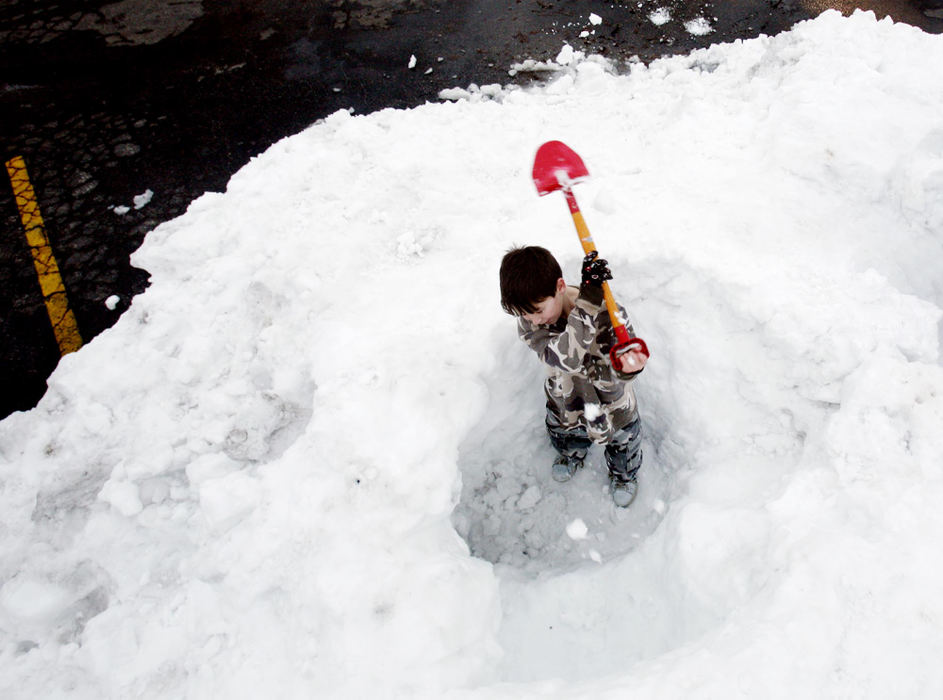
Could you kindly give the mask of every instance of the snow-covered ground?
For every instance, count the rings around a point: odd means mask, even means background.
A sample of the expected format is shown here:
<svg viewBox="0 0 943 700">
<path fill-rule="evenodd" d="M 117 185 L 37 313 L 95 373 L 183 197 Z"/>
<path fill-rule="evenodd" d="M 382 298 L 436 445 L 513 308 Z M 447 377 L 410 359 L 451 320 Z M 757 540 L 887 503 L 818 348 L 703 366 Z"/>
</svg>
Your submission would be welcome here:
<svg viewBox="0 0 943 700">
<path fill-rule="evenodd" d="M 467 99 L 361 116 L 340 113 L 272 147 L 234 176 L 225 194 L 208 194 L 150 234 L 132 261 L 153 273 L 152 285 L 110 331 L 61 363 L 40 406 L 0 422 L 0 697 L 194 697 L 436 697 L 477 698 L 943 697 L 943 372 L 939 354 L 943 285 L 943 38 L 866 15 L 826 14 L 783 35 L 710 48 L 617 75 L 603 60 L 577 57 L 544 89 L 466 90 Z M 600 456 L 566 486 L 547 478 L 552 454 L 542 431 L 541 370 L 498 305 L 497 266 L 513 243 L 546 245 L 574 279 L 581 252 L 561 196 L 538 198 L 529 175 L 535 149 L 549 139 L 562 139 L 582 155 L 594 177 L 576 190 L 597 245 L 613 265 L 615 291 L 653 352 L 637 386 L 646 433 L 640 499 L 625 513 L 609 506 Z"/>
</svg>

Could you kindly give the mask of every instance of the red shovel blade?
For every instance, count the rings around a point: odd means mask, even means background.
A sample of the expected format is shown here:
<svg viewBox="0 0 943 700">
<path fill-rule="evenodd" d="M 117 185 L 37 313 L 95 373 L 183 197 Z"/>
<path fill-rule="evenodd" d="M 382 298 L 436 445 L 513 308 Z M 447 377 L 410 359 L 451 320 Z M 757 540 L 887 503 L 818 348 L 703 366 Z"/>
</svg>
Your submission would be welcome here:
<svg viewBox="0 0 943 700">
<path fill-rule="evenodd" d="M 539 194 L 542 196 L 568 186 L 590 175 L 579 155 L 563 143 L 559 141 L 548 141 L 540 146 L 536 154 L 533 169 L 533 179 Z"/>
</svg>

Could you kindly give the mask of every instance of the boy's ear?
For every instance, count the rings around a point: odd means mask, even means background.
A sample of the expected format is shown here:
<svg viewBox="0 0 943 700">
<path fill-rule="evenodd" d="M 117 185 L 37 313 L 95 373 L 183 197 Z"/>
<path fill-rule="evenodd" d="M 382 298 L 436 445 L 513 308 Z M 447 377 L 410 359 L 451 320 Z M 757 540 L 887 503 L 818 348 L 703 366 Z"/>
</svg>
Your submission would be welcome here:
<svg viewBox="0 0 943 700">
<path fill-rule="evenodd" d="M 562 277 L 557 279 L 556 288 L 557 293 L 564 291 L 566 288 L 566 284 L 563 278 Z"/>
</svg>

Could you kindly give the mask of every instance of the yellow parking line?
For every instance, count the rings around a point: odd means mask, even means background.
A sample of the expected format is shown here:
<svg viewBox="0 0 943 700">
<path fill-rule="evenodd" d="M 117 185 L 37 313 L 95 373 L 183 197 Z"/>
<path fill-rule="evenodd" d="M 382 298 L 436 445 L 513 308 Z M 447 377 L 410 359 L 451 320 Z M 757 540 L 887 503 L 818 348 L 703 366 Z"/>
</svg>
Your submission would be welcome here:
<svg viewBox="0 0 943 700">
<path fill-rule="evenodd" d="M 65 288 L 54 256 L 47 237 L 35 193 L 28 177 L 25 163 L 22 157 L 16 156 L 5 163 L 13 188 L 14 194 L 45 302 L 59 348 L 62 355 L 78 350 L 83 345 L 74 314 L 69 306 Z"/>
</svg>

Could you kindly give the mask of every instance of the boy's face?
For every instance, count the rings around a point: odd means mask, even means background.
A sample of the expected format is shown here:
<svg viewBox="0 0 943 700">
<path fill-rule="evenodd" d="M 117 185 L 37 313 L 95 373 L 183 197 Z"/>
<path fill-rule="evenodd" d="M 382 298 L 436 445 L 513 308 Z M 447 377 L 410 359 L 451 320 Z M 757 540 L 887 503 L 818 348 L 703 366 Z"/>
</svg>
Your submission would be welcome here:
<svg viewBox="0 0 943 700">
<path fill-rule="evenodd" d="M 552 297 L 547 297 L 535 303 L 536 308 L 536 312 L 532 313 L 524 314 L 523 318 L 529 322 L 536 325 L 550 325 L 556 323 L 562 314 L 564 306 L 564 298 L 566 290 L 566 285 L 562 278 L 557 281 L 556 295 Z"/>
</svg>

